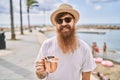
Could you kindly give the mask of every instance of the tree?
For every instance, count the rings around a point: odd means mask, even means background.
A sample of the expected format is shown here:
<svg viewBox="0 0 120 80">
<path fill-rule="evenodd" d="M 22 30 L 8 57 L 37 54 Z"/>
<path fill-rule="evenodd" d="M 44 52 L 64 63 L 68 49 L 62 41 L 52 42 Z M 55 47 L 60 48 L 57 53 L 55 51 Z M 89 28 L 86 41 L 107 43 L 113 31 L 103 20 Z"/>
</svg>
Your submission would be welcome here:
<svg viewBox="0 0 120 80">
<path fill-rule="evenodd" d="M 27 0 L 26 4 L 27 2 L 27 8 L 28 20 L 28 24 L 29 32 L 33 32 L 32 31 L 30 24 L 30 16 L 29 11 L 30 13 L 30 8 L 34 6 L 39 6 L 35 4 L 39 2 L 35 0 Z"/>
<path fill-rule="evenodd" d="M 13 5 L 12 0 L 10 0 L 10 10 L 11 22 L 11 40 L 15 40 L 16 39 L 15 35 L 14 26 L 14 22 L 13 9 Z"/>
<path fill-rule="evenodd" d="M 23 23 L 22 16 L 22 0 L 18 0 L 21 2 L 19 2 L 20 6 L 20 29 L 22 36 L 24 34 L 23 31 L 23 25 L 22 21 Z"/>
</svg>

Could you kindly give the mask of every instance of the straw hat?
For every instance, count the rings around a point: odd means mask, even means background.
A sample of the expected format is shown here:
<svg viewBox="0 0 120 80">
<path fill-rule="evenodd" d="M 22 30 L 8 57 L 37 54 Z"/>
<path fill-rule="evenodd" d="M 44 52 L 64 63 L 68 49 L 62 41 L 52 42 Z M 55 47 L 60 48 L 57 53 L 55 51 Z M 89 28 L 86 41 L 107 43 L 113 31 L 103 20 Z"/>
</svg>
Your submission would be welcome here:
<svg viewBox="0 0 120 80">
<path fill-rule="evenodd" d="M 50 18 L 53 25 L 57 24 L 56 23 L 55 19 L 56 15 L 63 12 L 67 12 L 72 14 L 75 18 L 75 21 L 76 23 L 79 19 L 79 15 L 78 11 L 77 11 L 74 9 L 73 8 L 71 5 L 65 4 L 61 4 L 58 9 L 54 11 L 51 15 L 51 18 Z"/>
</svg>

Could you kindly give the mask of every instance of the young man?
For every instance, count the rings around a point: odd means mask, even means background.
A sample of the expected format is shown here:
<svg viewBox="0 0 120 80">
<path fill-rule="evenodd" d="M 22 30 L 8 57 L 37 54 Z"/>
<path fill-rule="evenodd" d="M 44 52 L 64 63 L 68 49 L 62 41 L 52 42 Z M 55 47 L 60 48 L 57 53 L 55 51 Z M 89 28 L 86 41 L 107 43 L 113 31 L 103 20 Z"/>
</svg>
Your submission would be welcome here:
<svg viewBox="0 0 120 80">
<path fill-rule="evenodd" d="M 80 74 L 82 75 L 82 80 L 90 80 L 90 75 L 92 70 L 93 71 L 95 69 L 96 65 L 93 59 L 93 58 L 90 47 L 82 40 L 77 37 L 76 38 L 75 29 L 75 25 L 77 22 L 79 18 L 79 13 L 75 10 L 70 5 L 66 4 L 62 4 L 58 9 L 59 10 L 54 11 L 51 16 L 51 21 L 54 26 L 56 26 L 56 28 L 57 36 L 49 39 L 45 41 L 44 42 L 42 45 L 37 58 L 36 67 L 36 75 L 41 79 L 45 78 L 48 80 L 80 80 L 81 77 Z M 49 73 L 46 69 L 46 66 L 44 57 L 46 57 L 47 56 L 54 56 L 58 58 L 59 58 L 59 60 L 57 64 L 57 69 L 53 72 Z"/>
</svg>

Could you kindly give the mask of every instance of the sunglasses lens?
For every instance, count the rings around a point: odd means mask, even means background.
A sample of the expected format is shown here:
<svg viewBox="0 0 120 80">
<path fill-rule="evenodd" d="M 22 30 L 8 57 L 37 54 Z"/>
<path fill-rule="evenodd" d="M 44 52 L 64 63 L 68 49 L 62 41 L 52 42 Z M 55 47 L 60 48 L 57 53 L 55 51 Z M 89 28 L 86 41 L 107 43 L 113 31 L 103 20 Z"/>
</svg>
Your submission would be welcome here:
<svg viewBox="0 0 120 80">
<path fill-rule="evenodd" d="M 63 20 L 62 19 L 58 19 L 55 21 L 59 24 L 62 24 Z"/>
<path fill-rule="evenodd" d="M 72 22 L 71 21 L 72 18 L 68 18 L 70 17 L 64 19 L 66 23 Z"/>
<path fill-rule="evenodd" d="M 62 24 L 63 22 L 63 20 L 67 23 L 70 23 L 72 19 L 71 17 L 66 17 L 65 19 L 58 19 L 55 21 L 59 24 Z"/>
</svg>

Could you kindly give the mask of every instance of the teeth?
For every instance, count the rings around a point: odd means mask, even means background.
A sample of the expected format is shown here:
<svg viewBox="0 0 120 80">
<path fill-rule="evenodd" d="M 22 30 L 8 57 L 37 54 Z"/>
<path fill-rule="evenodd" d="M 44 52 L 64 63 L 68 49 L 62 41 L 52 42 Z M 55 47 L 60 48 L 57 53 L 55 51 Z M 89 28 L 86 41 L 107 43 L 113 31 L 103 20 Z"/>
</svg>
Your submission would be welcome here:
<svg viewBox="0 0 120 80">
<path fill-rule="evenodd" d="M 62 29 L 63 33 L 65 31 L 69 31 L 69 29 L 65 27 L 63 28 Z"/>
<path fill-rule="evenodd" d="M 65 28 L 66 27 L 62 28 L 65 29 Z"/>
<path fill-rule="evenodd" d="M 68 31 L 68 28 L 64 28 L 62 29 L 67 29 Z"/>
<path fill-rule="evenodd" d="M 70 30 L 66 28 L 65 28 L 62 30 Z"/>
</svg>

